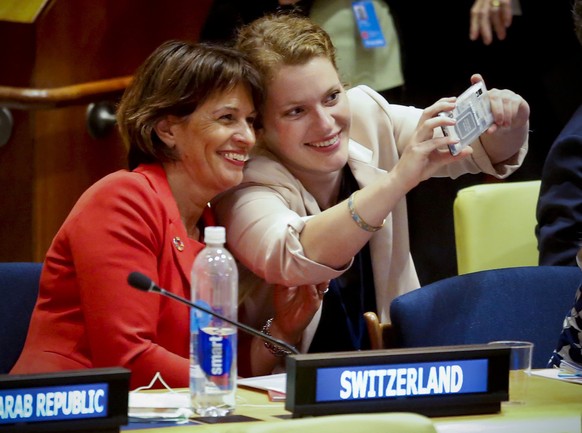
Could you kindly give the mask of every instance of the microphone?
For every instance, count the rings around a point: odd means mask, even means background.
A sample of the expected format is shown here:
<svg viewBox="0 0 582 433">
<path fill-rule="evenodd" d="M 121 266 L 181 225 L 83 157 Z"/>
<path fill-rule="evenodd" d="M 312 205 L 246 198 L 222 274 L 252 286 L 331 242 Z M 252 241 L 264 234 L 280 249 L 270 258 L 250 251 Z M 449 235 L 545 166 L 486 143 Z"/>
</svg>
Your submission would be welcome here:
<svg viewBox="0 0 582 433">
<path fill-rule="evenodd" d="M 263 333 L 245 324 L 228 318 L 218 313 L 204 307 L 197 305 L 186 299 L 162 288 L 157 285 L 147 276 L 139 272 L 131 272 L 128 276 L 127 281 L 129 285 L 139 290 L 147 292 L 154 292 L 173 299 L 186 305 L 204 312 L 220 319 L 252 335 L 260 338 L 267 342 L 287 350 L 294 354 L 299 354 L 299 351 L 291 345 L 281 340 Z"/>
</svg>

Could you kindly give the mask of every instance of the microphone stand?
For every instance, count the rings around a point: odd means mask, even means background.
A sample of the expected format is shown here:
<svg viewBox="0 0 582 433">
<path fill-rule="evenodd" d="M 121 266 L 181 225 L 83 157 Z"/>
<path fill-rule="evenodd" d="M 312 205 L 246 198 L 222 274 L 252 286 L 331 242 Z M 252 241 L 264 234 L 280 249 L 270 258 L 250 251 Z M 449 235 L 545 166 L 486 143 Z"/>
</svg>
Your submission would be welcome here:
<svg viewBox="0 0 582 433">
<path fill-rule="evenodd" d="M 133 271 L 128 278 L 128 283 L 133 287 L 140 290 L 155 292 L 172 299 L 216 317 L 242 330 L 267 342 L 285 349 L 294 354 L 301 353 L 293 346 L 284 341 L 265 334 L 245 324 L 228 318 L 218 313 L 204 307 L 198 305 L 186 299 L 158 286 L 150 279 L 144 275 Z"/>
</svg>

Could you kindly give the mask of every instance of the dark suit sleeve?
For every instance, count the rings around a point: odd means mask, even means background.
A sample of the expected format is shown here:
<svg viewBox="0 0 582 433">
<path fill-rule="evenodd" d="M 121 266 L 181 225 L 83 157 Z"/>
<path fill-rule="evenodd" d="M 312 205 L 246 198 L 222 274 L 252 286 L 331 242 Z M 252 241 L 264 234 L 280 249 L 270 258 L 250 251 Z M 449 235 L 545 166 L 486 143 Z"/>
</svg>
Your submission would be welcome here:
<svg viewBox="0 0 582 433">
<path fill-rule="evenodd" d="M 576 255 L 581 245 L 582 235 L 582 135 L 569 134 L 560 136 L 553 145 L 547 157 L 542 174 L 540 194 L 537 206 L 537 222 L 536 233 L 538 240 L 540 265 L 576 265 Z"/>
</svg>

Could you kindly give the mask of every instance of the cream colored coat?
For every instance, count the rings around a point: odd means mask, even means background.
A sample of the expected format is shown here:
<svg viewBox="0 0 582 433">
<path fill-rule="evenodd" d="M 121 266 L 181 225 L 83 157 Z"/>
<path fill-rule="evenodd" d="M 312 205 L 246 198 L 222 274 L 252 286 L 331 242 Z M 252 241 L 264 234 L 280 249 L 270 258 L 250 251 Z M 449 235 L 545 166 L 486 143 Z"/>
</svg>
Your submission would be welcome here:
<svg viewBox="0 0 582 433">
<path fill-rule="evenodd" d="M 223 195 L 215 204 L 219 224 L 226 226 L 228 247 L 240 263 L 240 289 L 241 301 L 240 320 L 258 329 L 273 313 L 270 290 L 267 283 L 291 286 L 325 281 L 338 277 L 345 269 L 337 270 L 312 261 L 305 256 L 299 238 L 307 219 L 321 211 L 315 199 L 272 153 L 262 149 L 246 164 L 243 183 L 239 187 Z M 393 168 L 415 129 L 422 111 L 416 108 L 389 104 L 378 94 L 366 86 L 360 86 L 347 91 L 352 114 L 348 163 L 358 183 L 362 187 L 371 183 L 382 173 Z M 406 200 L 403 199 L 387 217 L 383 228 L 374 234 L 369 242 L 374 276 L 378 314 L 382 321 L 389 321 L 389 305 L 395 297 L 419 287 L 419 282 L 410 252 Z M 499 178 L 505 178 L 520 166 L 527 152 L 527 142 L 523 143 L 518 154 L 503 164 L 492 165 L 479 140 L 472 144 L 474 151 L 471 157 L 445 167 L 437 176 L 457 177 L 465 173 L 485 172 Z M 306 352 L 319 322 L 319 312 L 305 331 L 301 349 Z"/>
</svg>

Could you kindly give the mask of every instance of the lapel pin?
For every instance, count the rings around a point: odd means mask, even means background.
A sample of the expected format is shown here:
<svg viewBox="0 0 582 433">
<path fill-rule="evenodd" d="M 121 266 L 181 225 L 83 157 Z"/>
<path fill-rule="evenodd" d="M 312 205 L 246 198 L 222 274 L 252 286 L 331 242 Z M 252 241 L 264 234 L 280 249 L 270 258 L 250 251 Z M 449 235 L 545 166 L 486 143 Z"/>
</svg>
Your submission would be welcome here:
<svg viewBox="0 0 582 433">
<path fill-rule="evenodd" d="M 182 251 L 183 251 L 185 247 L 184 243 L 181 239 L 181 238 L 177 236 L 173 238 L 173 241 L 172 241 L 176 249 L 181 252 Z"/>
</svg>

